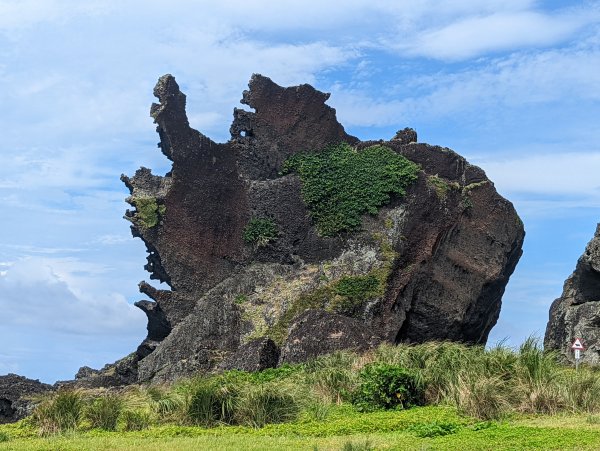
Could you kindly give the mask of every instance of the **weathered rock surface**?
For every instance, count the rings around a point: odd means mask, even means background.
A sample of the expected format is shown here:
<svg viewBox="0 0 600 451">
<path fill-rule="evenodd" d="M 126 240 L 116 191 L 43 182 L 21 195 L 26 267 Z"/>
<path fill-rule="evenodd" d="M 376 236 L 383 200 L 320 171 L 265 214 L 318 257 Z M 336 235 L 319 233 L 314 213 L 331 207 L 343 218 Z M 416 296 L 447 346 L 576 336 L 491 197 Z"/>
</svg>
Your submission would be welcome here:
<svg viewBox="0 0 600 451">
<path fill-rule="evenodd" d="M 225 359 L 218 367 L 221 370 L 236 370 L 252 372 L 259 371 L 269 368 L 273 368 L 278 365 L 280 356 L 280 350 L 273 340 L 267 337 L 252 340 L 247 343 L 240 346 L 237 351 Z"/>
<path fill-rule="evenodd" d="M 544 348 L 557 351 L 570 361 L 574 361 L 574 355 L 570 348 L 576 338 L 580 338 L 587 349 L 582 355 L 582 361 L 591 364 L 600 364 L 600 224 L 598 224 L 595 234 L 577 263 L 575 270 L 565 282 L 562 295 L 552 303 L 545 335 Z"/>
<path fill-rule="evenodd" d="M 280 363 L 286 363 L 290 364 L 304 362 L 321 354 L 326 354 L 341 350 L 364 351 L 371 349 L 381 342 L 380 338 L 372 333 L 369 327 L 364 323 L 356 319 L 322 310 L 307 310 L 299 316 L 289 330 L 289 334 L 282 349 Z"/>
<path fill-rule="evenodd" d="M 26 417 L 31 413 L 34 405 L 34 396 L 53 390 L 52 386 L 42 383 L 38 380 L 34 380 L 13 374 L 9 374 L 4 376 L 0 376 L 0 424 L 14 422 Z"/>
<path fill-rule="evenodd" d="M 135 208 L 125 214 L 132 223 L 132 234 L 143 239 L 148 251 L 147 266 L 151 278 L 167 283 L 171 289 L 157 289 L 142 281 L 139 289 L 153 300 L 136 303 L 148 315 L 148 336 L 136 353 L 138 381 L 166 381 L 233 362 L 244 350 L 252 349 L 256 357 L 247 367 L 259 367 L 267 337 L 284 349 L 280 361 L 300 361 L 331 350 L 349 347 L 363 349 L 381 341 L 394 343 L 433 340 L 454 340 L 483 344 L 498 317 L 504 288 L 520 257 L 525 230 L 511 203 L 499 195 L 482 170 L 447 148 L 416 143 L 416 131 L 405 128 L 389 141 L 362 142 L 346 133 L 326 101 L 329 96 L 307 85 L 285 88 L 260 75 L 254 75 L 241 101 L 255 111 L 235 109 L 230 141 L 219 145 L 189 126 L 185 110 L 186 98 L 171 75 L 161 77 L 154 92 L 160 103 L 152 105 L 151 114 L 156 122 L 162 153 L 173 162 L 171 171 L 162 177 L 143 167 L 133 177 L 121 176 L 131 194 L 127 201 Z M 420 165 L 418 176 L 403 198 L 395 196 L 374 215 L 363 216 L 361 230 L 330 237 L 320 235 L 303 200 L 301 178 L 294 174 L 280 175 L 284 161 L 298 152 L 322 150 L 328 144 L 346 142 L 359 151 L 378 143 Z M 383 281 L 383 288 L 343 309 L 334 287 L 341 279 L 366 277 L 375 274 Z M 269 218 L 277 227 L 277 237 L 261 245 L 249 245 L 242 237 L 251 218 Z"/>
</svg>

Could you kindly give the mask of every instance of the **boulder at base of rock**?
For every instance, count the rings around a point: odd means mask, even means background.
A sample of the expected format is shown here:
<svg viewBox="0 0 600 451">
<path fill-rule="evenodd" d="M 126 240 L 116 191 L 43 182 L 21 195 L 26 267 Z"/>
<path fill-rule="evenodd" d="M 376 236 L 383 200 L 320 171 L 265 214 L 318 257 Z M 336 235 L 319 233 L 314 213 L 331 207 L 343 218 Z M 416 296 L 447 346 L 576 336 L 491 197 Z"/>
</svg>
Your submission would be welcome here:
<svg viewBox="0 0 600 451">
<path fill-rule="evenodd" d="M 227 358 L 219 365 L 219 369 L 226 370 L 257 371 L 261 371 L 268 368 L 273 368 L 277 366 L 279 359 L 280 351 L 276 344 L 270 338 L 265 337 L 252 340 L 240 347 L 234 354 Z"/>
<path fill-rule="evenodd" d="M 280 362 L 290 364 L 304 362 L 319 355 L 328 354 L 340 350 L 364 351 L 375 346 L 382 340 L 378 337 L 373 336 L 369 328 L 357 320 L 341 315 L 320 310 L 308 310 L 299 316 L 290 329 L 289 335 L 282 350 Z"/>
</svg>

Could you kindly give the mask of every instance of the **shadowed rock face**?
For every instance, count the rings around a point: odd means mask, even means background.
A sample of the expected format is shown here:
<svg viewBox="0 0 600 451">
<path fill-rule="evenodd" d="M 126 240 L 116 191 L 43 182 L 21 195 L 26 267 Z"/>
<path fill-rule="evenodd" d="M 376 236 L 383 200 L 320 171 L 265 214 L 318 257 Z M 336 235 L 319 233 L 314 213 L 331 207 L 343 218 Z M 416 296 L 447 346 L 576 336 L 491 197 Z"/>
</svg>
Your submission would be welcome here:
<svg viewBox="0 0 600 451">
<path fill-rule="evenodd" d="M 34 380 L 13 374 L 9 374 L 4 376 L 0 376 L 0 424 L 14 422 L 19 420 L 31 414 L 34 404 L 33 397 L 52 390 L 52 386 L 42 383 L 38 380 Z"/>
<path fill-rule="evenodd" d="M 137 351 L 139 380 L 169 380 L 237 360 L 233 357 L 239 349 L 276 356 L 277 351 L 265 351 L 265 337 L 271 337 L 284 351 L 287 361 L 309 358 L 330 348 L 309 345 L 313 329 L 336 349 L 340 324 L 351 323 L 349 342 L 362 349 L 380 342 L 416 342 L 447 339 L 483 344 L 499 315 L 502 294 L 521 254 L 524 229 L 511 203 L 501 197 L 483 172 L 450 149 L 416 143 L 415 130 L 405 128 L 389 141 L 362 142 L 346 133 L 326 101 L 329 96 L 307 85 L 285 88 L 260 75 L 254 75 L 241 101 L 255 111 L 235 109 L 230 141 L 219 145 L 189 126 L 185 111 L 186 98 L 171 75 L 159 79 L 154 92 L 160 103 L 152 105 L 151 114 L 156 123 L 162 152 L 173 162 L 172 170 L 162 178 L 141 167 L 133 177 L 121 176 L 132 195 L 127 200 L 135 209 L 125 214 L 132 222 L 132 233 L 147 244 L 149 277 L 167 283 L 171 290 L 158 290 L 143 281 L 139 289 L 153 300 L 136 303 L 148 315 L 148 337 Z M 364 216 L 361 230 L 328 238 L 319 235 L 301 195 L 302 183 L 296 174 L 279 175 L 284 161 L 298 152 L 313 151 L 344 141 L 359 150 L 375 144 L 384 145 L 421 166 L 418 176 L 403 198 L 394 197 L 375 215 Z M 385 286 L 378 294 L 362 300 L 345 318 L 335 308 L 335 298 L 318 297 L 343 277 L 359 277 L 386 270 Z M 277 225 L 278 237 L 264 246 L 248 245 L 242 238 L 250 219 L 268 217 Z"/>
<path fill-rule="evenodd" d="M 567 360 L 574 361 L 574 355 L 570 348 L 576 338 L 580 338 L 587 349 L 582 355 L 582 361 L 591 364 L 600 364 L 600 224 L 598 224 L 595 234 L 577 263 L 575 270 L 565 282 L 562 295 L 552 303 L 544 341 L 544 348 L 557 351 L 564 356 Z"/>
</svg>

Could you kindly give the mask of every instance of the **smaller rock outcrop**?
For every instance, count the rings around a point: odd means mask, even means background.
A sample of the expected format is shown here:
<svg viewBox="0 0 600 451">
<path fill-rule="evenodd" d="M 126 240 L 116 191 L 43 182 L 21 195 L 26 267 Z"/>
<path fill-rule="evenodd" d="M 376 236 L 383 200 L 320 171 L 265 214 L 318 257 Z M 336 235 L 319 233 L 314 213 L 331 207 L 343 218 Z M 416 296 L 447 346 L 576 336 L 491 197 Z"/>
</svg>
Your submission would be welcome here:
<svg viewBox="0 0 600 451">
<path fill-rule="evenodd" d="M 383 340 L 373 334 L 370 328 L 360 321 L 349 317 L 321 310 L 307 310 L 297 318 L 290 328 L 290 332 L 282 350 L 280 363 L 286 363 L 291 364 L 305 362 L 316 356 L 330 353 L 341 350 L 365 351 L 374 347 Z"/>
<path fill-rule="evenodd" d="M 574 357 L 570 347 L 576 338 L 580 338 L 583 342 L 587 349 L 582 355 L 583 362 L 591 364 L 600 364 L 600 224 L 598 224 L 595 234 L 577 263 L 575 270 L 565 282 L 562 295 L 552 303 L 550 310 L 550 316 L 545 335 L 544 348 L 560 352 L 566 359 L 573 361 Z"/>
<path fill-rule="evenodd" d="M 252 372 L 255 371 L 261 371 L 268 368 L 275 368 L 278 363 L 280 355 L 280 350 L 273 340 L 267 337 L 252 340 L 238 348 L 238 350 L 219 365 L 219 369 L 224 370 L 236 370 Z"/>
<path fill-rule="evenodd" d="M 47 384 L 42 383 L 38 380 L 34 380 L 14 374 L 9 374 L 4 376 L 0 376 L 0 424 L 14 422 L 26 417 L 31 413 L 35 404 L 35 397 L 45 392 L 51 391 L 53 387 Z"/>
</svg>

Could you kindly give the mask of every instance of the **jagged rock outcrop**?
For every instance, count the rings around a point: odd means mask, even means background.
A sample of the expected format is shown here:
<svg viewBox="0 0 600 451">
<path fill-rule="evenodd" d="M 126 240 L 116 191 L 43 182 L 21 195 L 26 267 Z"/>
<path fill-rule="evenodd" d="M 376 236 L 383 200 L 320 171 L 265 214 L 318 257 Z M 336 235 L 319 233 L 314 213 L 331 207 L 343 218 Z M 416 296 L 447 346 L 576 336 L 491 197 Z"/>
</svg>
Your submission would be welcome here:
<svg viewBox="0 0 600 451">
<path fill-rule="evenodd" d="M 9 374 L 4 376 L 0 376 L 0 424 L 14 422 L 26 417 L 31 413 L 35 403 L 35 397 L 52 390 L 52 386 L 42 383 L 38 380 L 34 380 L 14 374 Z"/>
<path fill-rule="evenodd" d="M 600 224 L 598 224 L 595 235 L 587 245 L 583 254 L 579 259 L 574 271 L 565 282 L 562 295 L 552 303 L 545 335 L 544 344 L 546 349 L 558 351 L 567 360 L 574 361 L 574 355 L 570 348 L 576 338 L 580 338 L 587 349 L 582 355 L 582 362 L 593 364 L 600 364 Z"/>
<path fill-rule="evenodd" d="M 389 141 L 364 142 L 347 134 L 326 101 L 329 96 L 308 85 L 284 88 L 265 77 L 254 74 L 241 101 L 254 111 L 235 109 L 230 141 L 219 145 L 189 126 L 185 110 L 186 98 L 171 75 L 164 75 L 153 92 L 160 102 L 150 108 L 160 137 L 159 149 L 172 161 L 172 170 L 162 177 L 143 167 L 132 177 L 121 176 L 132 195 L 127 199 L 134 209 L 126 212 L 134 235 L 143 239 L 148 251 L 147 266 L 151 278 L 167 283 L 171 289 L 157 289 L 142 281 L 139 289 L 153 300 L 136 303 L 148 315 L 148 336 L 136 353 L 138 380 L 169 380 L 235 361 L 235 353 L 247 353 L 253 365 L 260 365 L 267 337 L 283 350 L 282 361 L 297 361 L 347 345 L 361 349 L 379 342 L 420 342 L 428 340 L 457 340 L 472 343 L 484 343 L 499 314 L 503 290 L 520 257 L 524 228 L 511 203 L 499 195 L 482 170 L 447 148 L 417 143 L 416 131 L 406 128 Z M 363 217 L 357 229 L 323 234 L 307 201 L 306 184 L 295 171 L 283 171 L 285 162 L 304 151 L 322 152 L 329 144 L 348 143 L 348 159 L 377 147 L 378 156 L 404 156 L 415 171 L 402 196 L 388 190 Z M 322 337 L 323 346 L 317 346 L 316 337 Z"/>
</svg>

